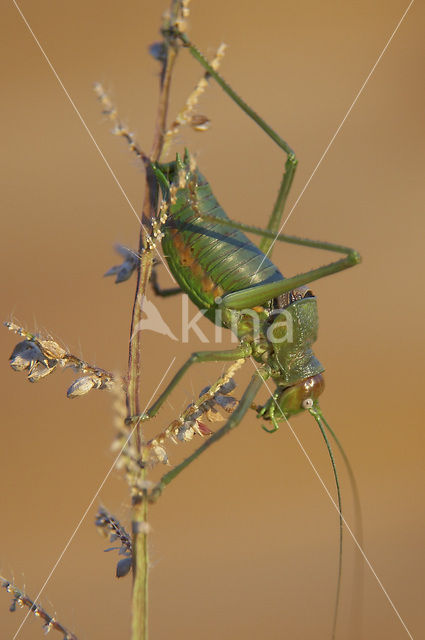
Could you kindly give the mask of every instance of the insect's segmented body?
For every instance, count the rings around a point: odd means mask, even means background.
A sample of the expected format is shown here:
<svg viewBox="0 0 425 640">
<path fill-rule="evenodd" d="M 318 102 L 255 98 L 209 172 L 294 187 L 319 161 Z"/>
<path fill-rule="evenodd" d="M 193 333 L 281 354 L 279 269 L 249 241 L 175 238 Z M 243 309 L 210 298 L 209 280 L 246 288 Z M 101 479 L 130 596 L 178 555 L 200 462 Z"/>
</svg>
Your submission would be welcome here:
<svg viewBox="0 0 425 640">
<path fill-rule="evenodd" d="M 260 364 L 256 377 L 248 388 L 240 409 L 241 417 L 259 388 L 259 379 L 273 378 L 277 387 L 273 396 L 259 412 L 277 428 L 277 420 L 305 410 L 319 411 L 317 399 L 323 389 L 323 367 L 313 354 L 312 346 L 317 337 L 318 318 L 316 300 L 306 284 L 355 265 L 361 260 L 358 253 L 349 248 L 331 243 L 298 238 L 279 233 L 284 207 L 295 173 L 297 161 L 294 151 L 276 132 L 237 95 L 182 32 L 173 28 L 169 35 L 182 43 L 239 107 L 261 127 L 286 154 L 285 170 L 267 229 L 263 230 L 230 220 L 216 200 L 208 183 L 196 167 L 187 150 L 183 161 L 178 154 L 174 162 L 151 165 L 164 198 L 160 212 L 162 246 L 171 270 L 181 289 L 161 293 L 170 295 L 182 289 L 213 323 L 232 329 L 240 339 L 240 346 L 230 351 L 198 352 L 192 354 L 151 409 L 148 415 L 155 415 L 167 396 L 191 365 L 196 362 L 221 361 L 252 357 Z M 263 251 L 270 252 L 276 240 L 342 253 L 346 257 L 317 268 L 285 279 Z M 243 230 L 263 236 L 259 248 L 244 235 Z M 152 226 L 153 236 L 158 238 L 157 227 Z"/>
<path fill-rule="evenodd" d="M 255 306 L 237 310 L 222 306 L 222 300 L 229 294 L 246 291 L 271 284 L 281 285 L 285 279 L 277 268 L 261 250 L 240 231 L 221 222 L 229 219 L 212 193 L 211 187 L 199 171 L 193 166 L 187 153 L 183 163 L 178 155 L 176 161 L 161 167 L 170 181 L 169 191 L 172 195 L 162 241 L 163 250 L 173 274 L 181 288 L 198 307 L 205 310 L 205 315 L 214 322 L 232 329 L 244 343 L 249 343 L 252 357 L 264 366 L 266 362 L 270 373 L 280 390 L 307 380 L 312 380 L 317 392 L 322 391 L 323 383 L 321 375 L 324 369 L 320 362 L 316 359 L 311 348 L 317 336 L 317 302 L 310 290 L 304 287 L 296 288 L 276 297 L 264 295 Z M 287 320 L 291 323 L 291 339 L 287 341 Z M 311 383 L 303 392 L 311 394 Z M 213 216 L 215 220 L 207 220 L 204 216 Z M 274 332 L 272 340 L 269 334 L 271 328 Z M 283 311 L 288 315 L 280 316 Z"/>
<path fill-rule="evenodd" d="M 187 177 L 186 184 L 178 189 L 175 203 L 170 208 L 170 214 L 165 227 L 162 243 L 164 252 L 173 274 L 181 287 L 198 307 L 207 309 L 206 316 L 214 321 L 214 312 L 217 298 L 221 298 L 228 293 L 242 290 L 254 286 L 283 280 L 283 276 L 277 268 L 247 236 L 239 230 L 221 224 L 217 221 L 204 220 L 201 216 L 210 215 L 225 220 L 229 219 L 212 192 L 210 185 L 199 171 L 195 170 Z M 168 166 L 175 171 L 176 162 Z M 225 317 L 223 324 L 228 327 Z"/>
</svg>

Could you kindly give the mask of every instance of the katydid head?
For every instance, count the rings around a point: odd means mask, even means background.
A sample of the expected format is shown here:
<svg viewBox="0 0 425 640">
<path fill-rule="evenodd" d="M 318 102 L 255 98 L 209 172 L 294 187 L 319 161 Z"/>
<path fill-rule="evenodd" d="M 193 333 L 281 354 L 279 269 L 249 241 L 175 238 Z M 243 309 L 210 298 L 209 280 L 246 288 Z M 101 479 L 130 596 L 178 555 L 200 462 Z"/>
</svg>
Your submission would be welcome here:
<svg viewBox="0 0 425 640">
<path fill-rule="evenodd" d="M 278 423 L 299 413 L 306 410 L 310 412 L 318 406 L 317 400 L 324 389 L 324 377 L 320 374 L 316 374 L 287 387 L 278 387 L 273 395 L 258 413 L 258 417 L 272 421 L 273 427 L 271 430 L 263 426 L 263 429 L 269 432 L 273 432 L 278 429 Z"/>
<path fill-rule="evenodd" d="M 287 418 L 303 411 L 312 409 L 315 405 L 318 398 L 324 389 L 324 377 L 320 374 L 316 374 L 282 390 L 276 399 L 276 408 L 278 413 Z"/>
</svg>

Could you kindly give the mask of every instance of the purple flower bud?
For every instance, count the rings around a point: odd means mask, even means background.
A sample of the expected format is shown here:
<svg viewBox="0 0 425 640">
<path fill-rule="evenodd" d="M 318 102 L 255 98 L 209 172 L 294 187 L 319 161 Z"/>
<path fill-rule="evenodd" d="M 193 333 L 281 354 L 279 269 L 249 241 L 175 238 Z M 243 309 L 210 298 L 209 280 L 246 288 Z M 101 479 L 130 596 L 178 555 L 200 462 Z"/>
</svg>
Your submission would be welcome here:
<svg viewBox="0 0 425 640">
<path fill-rule="evenodd" d="M 132 559 L 131 557 L 127 557 L 119 560 L 117 564 L 116 571 L 116 577 L 119 578 L 126 576 L 130 571 L 132 567 Z"/>
<path fill-rule="evenodd" d="M 217 396 L 215 397 L 217 404 L 221 407 L 227 412 L 231 413 L 236 407 L 238 403 L 238 401 L 234 397 L 217 394 Z"/>
<path fill-rule="evenodd" d="M 226 395 L 232 391 L 236 388 L 236 384 L 233 378 L 230 379 L 230 380 L 219 387 L 218 392 L 219 394 Z"/>
<path fill-rule="evenodd" d="M 46 359 L 45 357 L 37 345 L 32 340 L 24 340 L 16 345 L 9 359 L 10 361 L 10 366 L 17 371 L 22 371 L 29 368 L 37 362 L 46 363 Z"/>
<path fill-rule="evenodd" d="M 137 267 L 139 259 L 138 254 L 127 248 L 121 245 L 116 245 L 116 251 L 123 256 L 124 260 L 122 264 L 111 267 L 104 275 L 104 277 L 112 276 L 116 276 L 115 283 L 117 284 L 125 281 L 129 279 L 133 272 Z"/>
<path fill-rule="evenodd" d="M 156 42 L 150 45 L 148 50 L 151 56 L 155 59 L 161 62 L 163 62 L 166 58 L 166 49 L 165 45 L 161 42 Z"/>
<path fill-rule="evenodd" d="M 187 421 L 183 423 L 183 424 L 180 428 L 177 434 L 177 438 L 181 441 L 191 441 L 195 434 L 195 421 Z"/>
</svg>

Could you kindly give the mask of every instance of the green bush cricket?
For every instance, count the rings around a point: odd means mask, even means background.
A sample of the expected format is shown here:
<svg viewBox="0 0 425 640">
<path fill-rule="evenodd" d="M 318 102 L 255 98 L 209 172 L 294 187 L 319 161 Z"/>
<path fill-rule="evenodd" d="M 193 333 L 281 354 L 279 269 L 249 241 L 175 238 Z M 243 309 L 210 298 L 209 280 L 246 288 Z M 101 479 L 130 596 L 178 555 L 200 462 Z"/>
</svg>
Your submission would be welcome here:
<svg viewBox="0 0 425 640">
<path fill-rule="evenodd" d="M 169 267 L 179 286 L 171 289 L 161 289 L 154 271 L 153 283 L 156 295 L 167 296 L 185 292 L 210 320 L 233 331 L 239 339 L 239 345 L 232 350 L 199 351 L 192 354 L 159 397 L 143 415 L 129 418 L 132 422 L 153 418 L 193 364 L 207 362 L 227 362 L 251 358 L 255 363 L 256 370 L 236 409 L 223 427 L 217 431 L 197 450 L 163 477 L 152 495 L 153 501 L 164 487 L 202 452 L 240 423 L 249 409 L 253 408 L 256 395 L 269 378 L 274 381 L 276 389 L 264 406 L 256 406 L 257 416 L 272 423 L 272 428 L 263 427 L 269 434 L 277 430 L 280 422 L 307 410 L 317 423 L 327 446 L 335 478 L 340 516 L 340 559 L 333 635 L 335 630 L 341 576 L 342 522 L 340 489 L 333 456 L 326 430 L 331 434 L 342 454 L 352 476 L 348 462 L 339 442 L 323 415 L 318 399 L 324 388 L 323 367 L 311 350 L 317 336 L 318 320 L 316 300 L 312 291 L 305 285 L 358 264 L 361 259 L 358 252 L 350 248 L 332 243 L 305 239 L 280 233 L 284 208 L 297 166 L 297 158 L 290 146 L 256 113 L 238 96 L 187 37 L 185 33 L 171 29 L 167 36 L 171 42 L 179 41 L 203 67 L 208 77 L 212 77 L 235 103 L 283 150 L 287 157 L 278 195 L 266 228 L 262 229 L 230 220 L 217 201 L 207 181 L 198 170 L 187 149 L 183 158 L 178 154 L 174 162 L 149 164 L 158 184 L 158 196 L 163 196 L 159 217 L 148 240 L 149 249 L 156 248 L 156 240 L 160 239 Z M 331 251 L 345 256 L 326 265 L 285 279 L 270 258 L 276 241 Z M 259 248 L 245 236 L 244 232 L 260 236 Z"/>
<path fill-rule="evenodd" d="M 185 291 L 191 299 L 211 320 L 235 331 L 241 343 L 233 350 L 196 352 L 190 356 L 158 399 L 142 416 L 143 420 L 155 416 L 166 399 L 194 363 L 230 361 L 252 357 L 260 366 L 249 385 L 237 410 L 229 421 L 229 429 L 239 423 L 252 403 L 264 380 L 272 378 L 277 390 L 257 415 L 272 422 L 274 432 L 280 421 L 305 410 L 309 411 L 320 425 L 323 417 L 317 400 L 324 387 L 322 372 L 324 368 L 314 355 L 311 348 L 317 336 L 318 317 L 315 297 L 306 284 L 358 264 L 361 258 L 355 250 L 333 243 L 304 239 L 279 233 L 285 204 L 297 166 L 296 154 L 285 141 L 275 132 L 236 94 L 183 33 L 174 31 L 168 37 L 179 39 L 222 88 L 266 133 L 287 155 L 285 169 L 275 205 L 265 230 L 230 220 L 215 198 L 208 183 L 195 166 L 187 149 L 183 159 L 177 154 L 177 160 L 166 164 L 155 164 L 152 168 L 164 198 L 160 228 L 153 235 L 162 239 L 162 247 L 171 270 L 179 285 L 176 289 L 161 290 L 155 278 L 155 290 L 158 295 L 167 296 Z M 285 279 L 270 259 L 275 240 L 345 254 L 343 258 L 321 267 Z M 259 248 L 245 236 L 243 231 L 261 236 Z M 288 319 L 292 329 L 291 341 L 287 339 Z M 258 326 L 253 321 L 252 310 L 258 317 Z"/>
</svg>

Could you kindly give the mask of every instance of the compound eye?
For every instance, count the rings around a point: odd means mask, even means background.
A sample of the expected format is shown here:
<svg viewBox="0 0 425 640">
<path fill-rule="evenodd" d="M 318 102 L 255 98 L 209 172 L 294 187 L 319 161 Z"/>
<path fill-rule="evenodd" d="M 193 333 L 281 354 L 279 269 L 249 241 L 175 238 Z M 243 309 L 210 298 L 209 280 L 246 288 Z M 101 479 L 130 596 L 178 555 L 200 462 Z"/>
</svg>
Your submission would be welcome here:
<svg viewBox="0 0 425 640">
<path fill-rule="evenodd" d="M 310 398 L 306 398 L 308 399 L 304 399 L 302 403 L 302 407 L 307 410 L 311 409 L 313 406 L 313 400 Z"/>
</svg>

